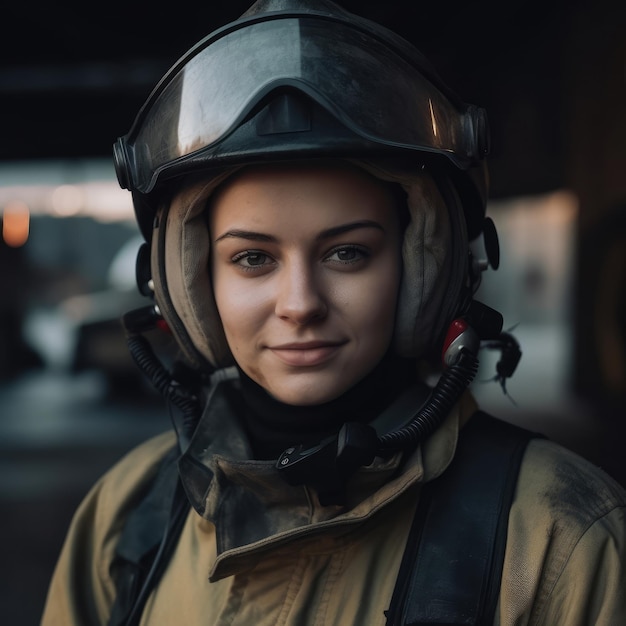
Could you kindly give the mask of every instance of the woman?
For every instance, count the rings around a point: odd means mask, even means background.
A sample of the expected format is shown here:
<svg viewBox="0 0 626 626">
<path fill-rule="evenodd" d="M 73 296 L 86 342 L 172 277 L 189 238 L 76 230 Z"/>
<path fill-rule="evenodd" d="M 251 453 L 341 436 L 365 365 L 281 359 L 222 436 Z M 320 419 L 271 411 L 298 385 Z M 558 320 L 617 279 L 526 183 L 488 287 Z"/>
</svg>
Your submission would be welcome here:
<svg viewBox="0 0 626 626">
<path fill-rule="evenodd" d="M 132 352 L 175 407 L 174 430 L 134 450 L 95 485 L 75 516 L 50 587 L 42 624 L 322 624 L 326 625 L 430 623 L 409 618 L 412 604 L 428 603 L 426 612 L 441 622 L 459 608 L 448 604 L 442 588 L 425 592 L 427 582 L 452 579 L 461 591 L 473 572 L 447 558 L 435 558 L 421 587 L 403 594 L 405 547 L 429 525 L 419 514 L 427 490 L 435 494 L 459 460 L 470 476 L 482 451 L 463 454 L 478 409 L 466 389 L 476 370 L 479 340 L 502 336 L 499 315 L 471 300 L 484 268 L 497 264 L 497 253 L 484 217 L 486 126 L 483 112 L 456 99 L 414 48 L 394 35 L 325 1 L 261 0 L 239 20 L 210 35 L 184 57 L 159 84 L 130 131 L 116 143 L 115 158 L 121 185 L 131 189 L 146 246 L 139 254 L 140 290 L 156 300 L 147 317 L 127 316 Z M 617 484 L 581 458 L 545 439 L 535 437 L 523 448 L 521 467 L 512 474 L 511 507 L 487 519 L 503 529 L 504 561 L 495 565 L 490 594 L 480 585 L 477 595 L 487 597 L 486 624 L 619 624 L 625 620 L 626 494 Z M 181 352 L 174 379 L 156 363 L 138 333 L 153 322 L 168 328 Z M 499 475 L 496 466 L 476 491 L 456 493 L 462 503 L 442 520 L 464 538 L 467 526 L 481 526 L 484 511 L 463 515 Z M 486 257 L 469 241 L 486 239 Z"/>
</svg>

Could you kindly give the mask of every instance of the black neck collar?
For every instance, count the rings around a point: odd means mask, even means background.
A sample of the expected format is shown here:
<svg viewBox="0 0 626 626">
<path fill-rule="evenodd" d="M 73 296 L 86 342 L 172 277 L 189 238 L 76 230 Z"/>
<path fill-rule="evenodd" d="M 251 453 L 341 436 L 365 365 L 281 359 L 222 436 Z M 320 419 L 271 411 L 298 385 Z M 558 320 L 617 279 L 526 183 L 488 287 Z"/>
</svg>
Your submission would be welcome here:
<svg viewBox="0 0 626 626">
<path fill-rule="evenodd" d="M 313 445 L 330 435 L 336 433 L 345 422 L 369 423 L 376 417 L 415 379 L 415 361 L 387 355 L 373 371 L 340 397 L 324 404 L 313 406 L 293 406 L 278 401 L 240 370 L 240 375 L 243 405 L 240 412 L 242 423 L 250 441 L 256 459 L 275 459 L 288 447 L 302 444 Z"/>
</svg>

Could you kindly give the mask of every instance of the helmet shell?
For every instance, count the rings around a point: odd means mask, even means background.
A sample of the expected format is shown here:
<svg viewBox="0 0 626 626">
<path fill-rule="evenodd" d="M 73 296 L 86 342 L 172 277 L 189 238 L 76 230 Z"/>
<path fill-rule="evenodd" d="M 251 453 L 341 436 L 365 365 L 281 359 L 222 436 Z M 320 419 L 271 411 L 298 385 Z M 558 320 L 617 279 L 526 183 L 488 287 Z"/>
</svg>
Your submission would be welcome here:
<svg viewBox="0 0 626 626">
<path fill-rule="evenodd" d="M 210 245 L 204 212 L 214 189 L 239 168 L 264 163 L 346 160 L 380 179 L 397 183 L 406 193 L 409 220 L 403 244 L 403 273 L 394 338 L 395 351 L 402 356 L 419 357 L 435 353 L 450 321 L 466 303 L 469 278 L 469 242 L 483 231 L 487 190 L 488 127 L 485 110 L 463 102 L 439 77 L 431 65 L 413 45 L 384 27 L 349 12 L 327 0 L 259 0 L 238 19 L 214 31 L 190 49 L 163 77 L 139 112 L 129 132 L 114 143 L 114 161 L 120 186 L 131 191 L 140 231 L 151 246 L 150 262 L 155 301 L 189 364 L 208 370 L 233 364 L 213 297 L 209 268 Z"/>
<path fill-rule="evenodd" d="M 471 238 L 481 233 L 487 192 L 486 169 L 483 158 L 488 151 L 488 126 L 484 109 L 464 103 L 440 78 L 431 65 L 415 47 L 392 31 L 347 11 L 328 0 L 258 0 L 240 18 L 214 31 L 190 49 L 163 77 L 138 114 L 130 131 L 114 144 L 114 161 L 120 186 L 131 190 L 140 229 L 149 241 L 157 205 L 175 191 L 186 175 L 196 172 L 219 176 L 222 170 L 255 162 L 299 158 L 359 158 L 399 156 L 416 165 L 445 170 L 463 198 L 467 227 Z"/>
</svg>

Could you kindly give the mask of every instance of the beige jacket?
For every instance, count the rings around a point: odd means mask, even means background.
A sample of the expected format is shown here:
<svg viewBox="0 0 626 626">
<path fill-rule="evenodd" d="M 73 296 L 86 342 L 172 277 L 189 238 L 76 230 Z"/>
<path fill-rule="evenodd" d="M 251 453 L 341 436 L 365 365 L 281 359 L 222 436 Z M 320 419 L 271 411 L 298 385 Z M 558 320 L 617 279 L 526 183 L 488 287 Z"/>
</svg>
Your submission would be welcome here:
<svg viewBox="0 0 626 626">
<path fill-rule="evenodd" d="M 147 626 L 199 625 L 260 626 L 384 626 L 384 611 L 388 608 L 421 484 L 442 474 L 453 456 L 460 426 L 476 406 L 466 397 L 441 426 L 399 470 L 399 459 L 378 460 L 358 472 L 350 486 L 351 499 L 344 507 L 320 506 L 314 493 L 302 487 L 288 487 L 267 462 L 246 460 L 246 447 L 234 433 L 233 420 L 219 402 L 205 415 L 181 468 L 194 507 L 188 515 L 178 546 L 157 588 L 148 601 L 140 624 Z M 531 441 L 526 451 L 509 520 L 507 545 L 496 625 L 617 626 L 626 624 L 626 492 L 600 470 L 551 441 L 541 439 Z M 109 570 L 122 523 L 159 461 L 175 442 L 171 433 L 150 440 L 127 455 L 94 486 L 75 515 L 52 580 L 41 626 L 86 626 L 106 624 L 115 593 Z"/>
</svg>

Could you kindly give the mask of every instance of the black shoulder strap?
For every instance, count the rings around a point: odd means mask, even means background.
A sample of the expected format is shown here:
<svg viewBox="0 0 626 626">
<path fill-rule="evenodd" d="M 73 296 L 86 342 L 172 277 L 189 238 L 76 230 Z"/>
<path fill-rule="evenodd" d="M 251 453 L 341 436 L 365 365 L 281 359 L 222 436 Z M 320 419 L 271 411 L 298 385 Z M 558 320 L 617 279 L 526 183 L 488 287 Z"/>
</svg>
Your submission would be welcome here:
<svg viewBox="0 0 626 626">
<path fill-rule="evenodd" d="M 508 522 L 508 513 L 512 501 L 520 464 L 527 442 L 536 434 L 478 411 L 461 430 L 454 460 L 442 476 L 423 487 L 387 617 L 387 626 L 464 625 L 492 625 L 499 594 Z"/>
<path fill-rule="evenodd" d="M 111 567 L 111 573 L 116 586 L 116 596 L 109 621 L 107 626 L 129 626 L 138 624 L 146 601 L 164 569 L 180 533 L 189 508 L 189 504 L 180 482 L 177 467 L 177 461 L 180 453 L 176 445 L 161 461 L 157 474 L 144 497 L 128 517 L 116 549 L 115 557 Z"/>
</svg>

